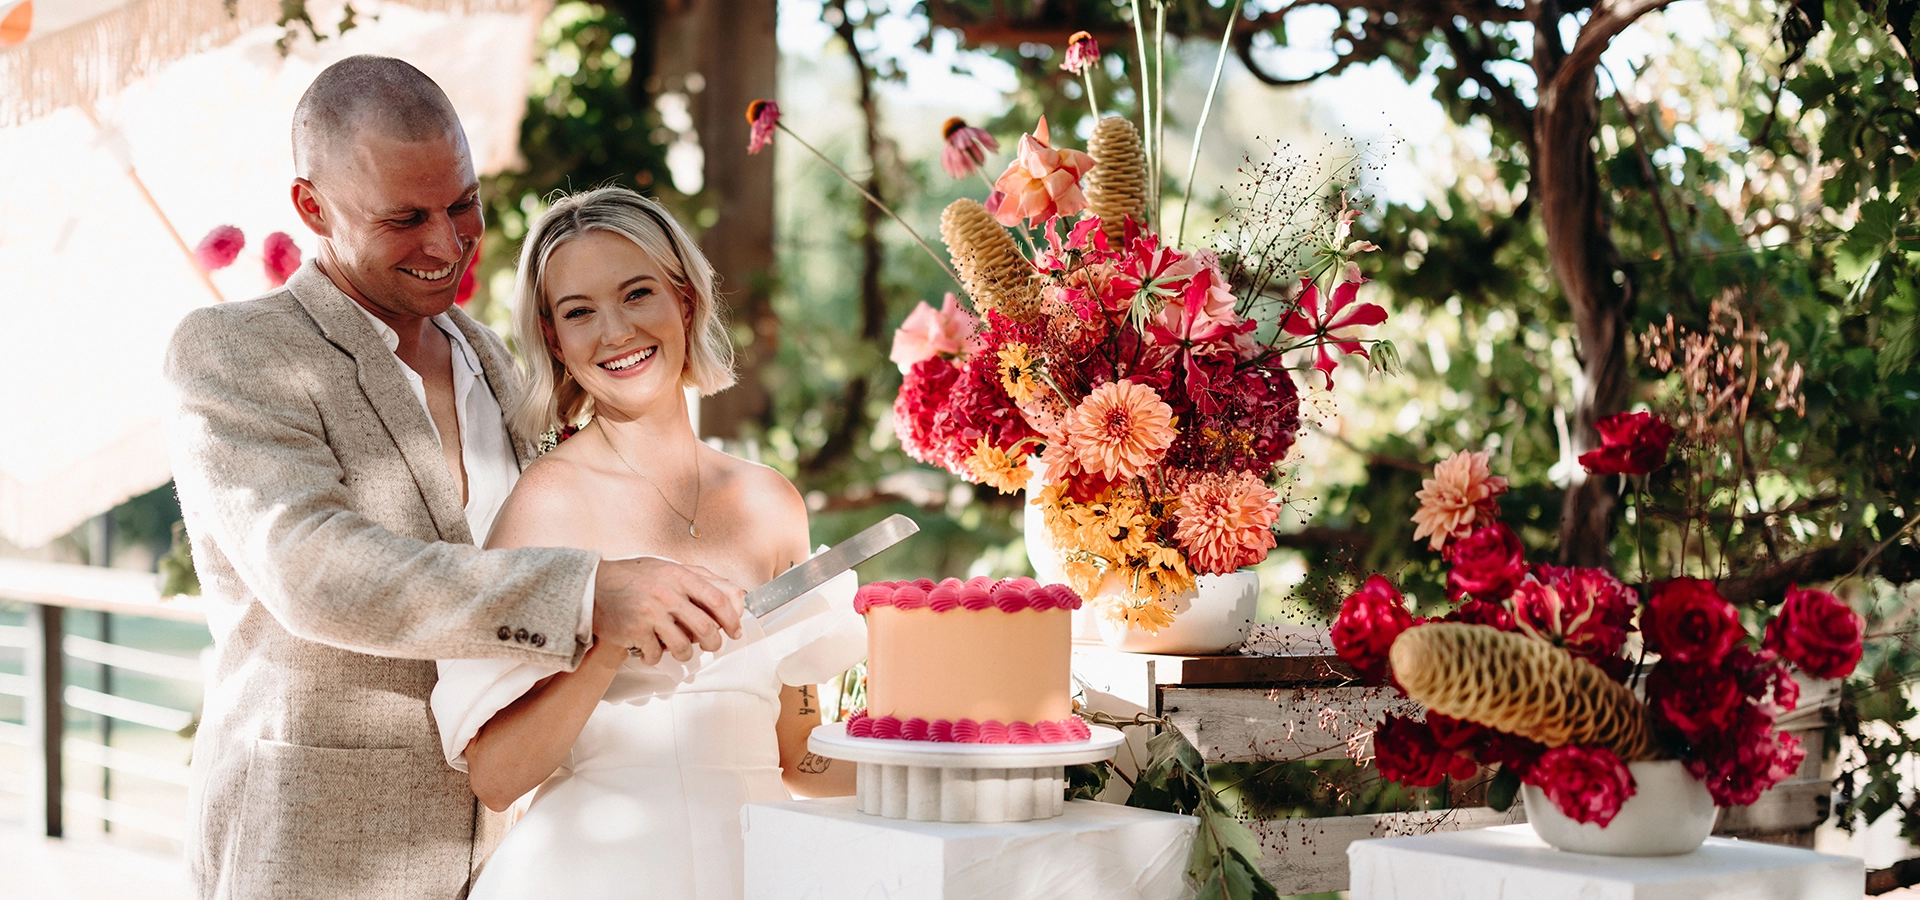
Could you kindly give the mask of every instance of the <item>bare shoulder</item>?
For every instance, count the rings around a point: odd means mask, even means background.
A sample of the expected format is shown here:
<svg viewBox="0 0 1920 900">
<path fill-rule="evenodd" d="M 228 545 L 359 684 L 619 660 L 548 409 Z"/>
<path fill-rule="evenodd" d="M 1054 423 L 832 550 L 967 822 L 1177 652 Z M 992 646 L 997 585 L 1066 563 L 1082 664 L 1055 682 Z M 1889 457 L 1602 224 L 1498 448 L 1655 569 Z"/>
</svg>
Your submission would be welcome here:
<svg viewBox="0 0 1920 900">
<path fill-rule="evenodd" d="M 775 549 L 774 568 L 776 572 L 801 559 L 810 550 L 807 509 L 801 494 L 785 476 L 771 467 L 711 450 L 702 460 L 713 460 L 717 482 L 749 532 L 764 545 Z"/>
<path fill-rule="evenodd" d="M 581 521 L 582 499 L 589 490 L 589 468 L 563 443 L 533 462 L 522 474 L 502 506 L 487 542 L 489 548 L 507 548 L 533 546 L 579 546 L 578 539 L 569 532 Z"/>
</svg>

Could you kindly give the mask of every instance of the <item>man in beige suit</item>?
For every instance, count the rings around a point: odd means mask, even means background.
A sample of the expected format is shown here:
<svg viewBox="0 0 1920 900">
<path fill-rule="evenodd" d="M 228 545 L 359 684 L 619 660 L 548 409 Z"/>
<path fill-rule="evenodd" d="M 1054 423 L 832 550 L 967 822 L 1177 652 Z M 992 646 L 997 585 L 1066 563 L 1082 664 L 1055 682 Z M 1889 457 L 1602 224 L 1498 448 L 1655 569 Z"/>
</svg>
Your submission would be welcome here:
<svg viewBox="0 0 1920 900">
<path fill-rule="evenodd" d="M 503 342 L 452 305 L 483 230 L 475 175 L 461 127 L 446 96 L 424 74 L 398 60 L 355 56 L 323 71 L 295 110 L 293 203 L 320 243 L 318 255 L 279 290 L 253 300 L 197 310 L 174 334 L 165 370 L 176 397 L 169 429 L 177 486 L 210 611 L 218 663 L 194 749 L 190 866 L 202 897 L 451 898 L 463 896 L 501 828 L 444 760 L 428 704 L 439 658 L 511 658 L 574 667 L 594 639 L 613 641 L 649 661 L 717 648 L 722 631 L 738 634 L 741 591 L 707 571 L 658 561 L 611 561 L 571 548 L 480 551 L 493 514 L 534 452 L 529 436 L 511 433 L 502 414 L 517 384 Z"/>
</svg>

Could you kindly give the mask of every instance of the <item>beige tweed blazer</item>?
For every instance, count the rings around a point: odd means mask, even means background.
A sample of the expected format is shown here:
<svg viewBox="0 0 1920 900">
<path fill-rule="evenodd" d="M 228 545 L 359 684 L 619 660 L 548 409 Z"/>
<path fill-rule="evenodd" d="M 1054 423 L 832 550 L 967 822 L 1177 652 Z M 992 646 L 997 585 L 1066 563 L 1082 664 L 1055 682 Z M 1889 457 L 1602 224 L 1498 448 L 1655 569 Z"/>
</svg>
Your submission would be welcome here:
<svg viewBox="0 0 1920 900">
<path fill-rule="evenodd" d="M 434 430 L 392 353 L 348 297 L 310 262 L 280 289 L 259 298 L 200 309 L 185 317 L 172 339 L 164 371 L 173 392 L 169 439 L 177 489 L 209 610 L 217 663 L 193 751 L 189 866 L 202 898 L 455 898 L 463 896 L 503 827 L 444 761 L 429 704 L 439 658 L 510 658 L 573 667 L 583 653 L 574 636 L 596 555 L 571 549 L 480 550 L 476 548 Z M 451 315 L 480 357 L 486 380 L 505 409 L 516 384 L 506 348 L 496 336 L 456 309 Z M 514 438 L 522 468 L 534 453 L 524 434 Z"/>
</svg>

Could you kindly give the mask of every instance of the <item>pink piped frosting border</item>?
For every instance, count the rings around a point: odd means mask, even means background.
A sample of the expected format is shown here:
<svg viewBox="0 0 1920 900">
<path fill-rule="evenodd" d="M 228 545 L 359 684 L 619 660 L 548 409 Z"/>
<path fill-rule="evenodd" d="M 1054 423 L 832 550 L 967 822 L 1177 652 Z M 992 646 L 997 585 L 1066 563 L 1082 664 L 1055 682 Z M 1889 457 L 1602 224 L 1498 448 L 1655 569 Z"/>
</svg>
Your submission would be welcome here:
<svg viewBox="0 0 1920 900">
<path fill-rule="evenodd" d="M 903 720 L 893 716 L 869 716 L 864 709 L 850 715 L 846 721 L 846 732 L 850 737 L 959 743 L 1010 744 L 1034 744 L 1084 741 L 1091 738 L 1090 727 L 1077 716 L 1055 721 L 1002 723 L 996 720 L 980 722 L 965 718 L 955 721 L 940 719 L 930 721 L 916 717 Z"/>
<path fill-rule="evenodd" d="M 983 576 L 964 581 L 950 577 L 937 583 L 929 579 L 873 582 L 861 587 L 855 595 L 854 610 L 863 616 L 874 606 L 890 606 L 905 610 L 929 608 L 937 613 L 956 609 L 981 610 L 993 607 L 1009 613 L 1025 610 L 1080 609 L 1082 598 L 1065 585 L 1041 585 L 1032 579 L 1024 577 L 995 581 Z"/>
</svg>

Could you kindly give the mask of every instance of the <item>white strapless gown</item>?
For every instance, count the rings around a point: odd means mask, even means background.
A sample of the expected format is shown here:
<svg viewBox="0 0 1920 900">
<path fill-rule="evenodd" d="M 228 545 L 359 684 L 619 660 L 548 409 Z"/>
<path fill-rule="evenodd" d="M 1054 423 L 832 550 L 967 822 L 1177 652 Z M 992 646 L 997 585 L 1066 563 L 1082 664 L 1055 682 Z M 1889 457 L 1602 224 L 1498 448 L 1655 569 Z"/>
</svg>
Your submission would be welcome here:
<svg viewBox="0 0 1920 900">
<path fill-rule="evenodd" d="M 775 727 L 783 684 L 812 684 L 831 678 L 865 656 L 864 622 L 850 608 L 856 580 L 850 572 L 778 610 L 764 622 L 747 621 L 742 639 L 682 664 L 668 658 L 656 666 L 627 662 L 581 732 L 563 766 L 538 788 L 530 806 L 496 849 L 470 894 L 473 900 L 595 900 L 604 899 L 742 900 L 744 871 L 741 811 L 746 803 L 791 799 L 781 780 Z M 491 660 L 443 660 L 432 703 L 449 763 L 465 771 L 464 748 L 485 721 L 555 669 Z"/>
</svg>

